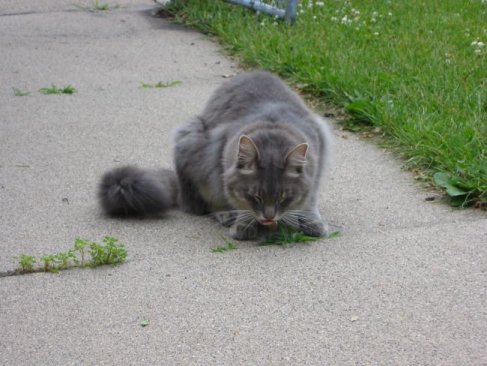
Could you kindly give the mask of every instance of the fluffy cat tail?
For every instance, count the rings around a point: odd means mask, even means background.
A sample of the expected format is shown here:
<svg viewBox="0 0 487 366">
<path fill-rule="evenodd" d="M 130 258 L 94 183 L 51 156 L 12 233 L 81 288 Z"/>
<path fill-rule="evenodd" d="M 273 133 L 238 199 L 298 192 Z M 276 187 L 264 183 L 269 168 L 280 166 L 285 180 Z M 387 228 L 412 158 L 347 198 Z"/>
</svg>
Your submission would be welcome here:
<svg viewBox="0 0 487 366">
<path fill-rule="evenodd" d="M 164 169 L 158 170 L 147 170 L 132 166 L 123 166 L 125 167 L 116 168 L 105 173 L 101 179 L 98 189 L 98 196 L 99 202 L 104 212 L 110 216 L 132 216 L 151 215 L 165 212 L 167 210 L 177 206 L 178 186 L 177 176 L 174 171 Z"/>
</svg>

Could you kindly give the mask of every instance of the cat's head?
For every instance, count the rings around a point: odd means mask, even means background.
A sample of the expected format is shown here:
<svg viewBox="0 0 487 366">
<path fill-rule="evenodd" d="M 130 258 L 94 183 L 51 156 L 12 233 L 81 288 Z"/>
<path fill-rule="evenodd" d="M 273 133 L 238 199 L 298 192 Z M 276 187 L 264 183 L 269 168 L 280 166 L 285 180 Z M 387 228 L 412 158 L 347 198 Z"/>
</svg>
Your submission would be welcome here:
<svg viewBox="0 0 487 366">
<path fill-rule="evenodd" d="M 286 210 L 296 209 L 306 197 L 310 184 L 310 180 L 305 171 L 309 146 L 307 143 L 292 144 L 288 142 L 268 138 L 264 141 L 257 136 L 253 139 L 243 134 L 239 139 L 234 165 L 229 171 L 225 178 L 225 189 L 227 197 L 234 208 L 241 210 L 248 210 L 261 225 L 272 225 L 280 219 Z"/>
</svg>

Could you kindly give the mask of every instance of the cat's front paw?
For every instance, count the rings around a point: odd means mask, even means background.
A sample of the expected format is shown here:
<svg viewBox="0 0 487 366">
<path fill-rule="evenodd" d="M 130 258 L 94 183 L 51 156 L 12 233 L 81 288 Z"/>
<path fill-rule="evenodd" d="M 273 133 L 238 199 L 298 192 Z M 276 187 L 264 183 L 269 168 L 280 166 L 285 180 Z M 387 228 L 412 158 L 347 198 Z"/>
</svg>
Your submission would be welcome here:
<svg viewBox="0 0 487 366">
<path fill-rule="evenodd" d="M 239 240 L 253 240 L 257 239 L 258 235 L 258 228 L 256 224 L 247 225 L 240 224 L 236 224 L 232 226 L 231 226 L 229 231 L 229 235 L 234 239 Z"/>
<path fill-rule="evenodd" d="M 300 226 L 299 229 L 306 235 L 314 237 L 320 237 L 326 235 L 328 232 L 328 226 L 327 224 L 322 222 L 323 221 L 302 221 L 304 222 L 300 222 Z"/>
</svg>

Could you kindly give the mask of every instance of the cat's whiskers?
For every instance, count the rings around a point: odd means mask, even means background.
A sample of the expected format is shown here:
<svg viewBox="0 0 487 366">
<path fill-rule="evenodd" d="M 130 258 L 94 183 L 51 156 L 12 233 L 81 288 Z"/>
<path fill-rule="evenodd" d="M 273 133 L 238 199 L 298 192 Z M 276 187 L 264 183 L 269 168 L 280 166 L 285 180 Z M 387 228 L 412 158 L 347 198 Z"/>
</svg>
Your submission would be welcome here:
<svg viewBox="0 0 487 366">
<path fill-rule="evenodd" d="M 243 231 L 245 232 L 254 222 L 255 224 L 256 219 L 252 216 L 251 215 L 251 220 L 249 222 L 245 227 Z"/>
<path fill-rule="evenodd" d="M 294 212 L 290 210 L 285 212 L 281 219 L 284 223 L 292 226 L 299 229 L 313 229 L 313 226 L 302 220 L 302 219 L 307 217 L 304 213 L 307 211 L 302 211 L 294 210 Z"/>
<path fill-rule="evenodd" d="M 284 214 L 289 214 L 294 216 L 305 217 L 309 216 L 311 212 L 312 211 L 306 210 L 286 210 Z"/>
<path fill-rule="evenodd" d="M 220 224 L 224 225 L 230 222 L 235 221 L 237 217 L 243 214 L 246 214 L 247 210 L 229 210 L 227 211 L 219 211 L 213 212 L 209 215 L 217 220 Z"/>
<path fill-rule="evenodd" d="M 225 226 L 227 224 L 239 221 L 249 216 L 252 216 L 251 212 L 247 210 L 229 210 L 225 211 L 221 211 L 215 212 L 211 214 L 210 215 L 214 218 L 221 224 Z"/>
<path fill-rule="evenodd" d="M 244 223 L 249 220 L 255 220 L 254 216 L 250 213 L 245 213 L 247 214 L 242 214 L 236 217 L 238 218 L 235 219 L 235 223 Z"/>
<path fill-rule="evenodd" d="M 300 225 L 297 219 L 294 218 L 286 215 L 283 215 L 279 221 L 280 221 L 285 224 L 295 228 L 299 228 Z"/>
</svg>

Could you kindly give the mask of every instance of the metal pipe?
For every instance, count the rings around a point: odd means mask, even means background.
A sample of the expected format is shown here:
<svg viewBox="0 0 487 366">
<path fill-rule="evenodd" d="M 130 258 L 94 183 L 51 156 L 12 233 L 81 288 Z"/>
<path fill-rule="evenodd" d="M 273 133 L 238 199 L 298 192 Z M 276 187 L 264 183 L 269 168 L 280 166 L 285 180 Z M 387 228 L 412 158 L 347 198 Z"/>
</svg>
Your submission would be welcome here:
<svg viewBox="0 0 487 366">
<path fill-rule="evenodd" d="M 258 11 L 271 15 L 275 16 L 284 17 L 285 13 L 284 9 L 279 9 L 272 6 L 256 0 L 224 0 L 228 2 L 235 4 L 244 6 L 252 9 Z"/>
<path fill-rule="evenodd" d="M 295 22 L 296 18 L 297 4 L 297 0 L 288 0 L 287 3 L 286 9 L 284 10 L 256 0 L 224 0 L 227 2 L 235 4 L 244 6 L 273 16 L 277 16 L 285 19 L 289 23 L 291 24 Z"/>
<path fill-rule="evenodd" d="M 287 4 L 284 19 L 290 24 L 294 24 L 296 20 L 297 8 L 297 0 L 288 0 Z"/>
</svg>

